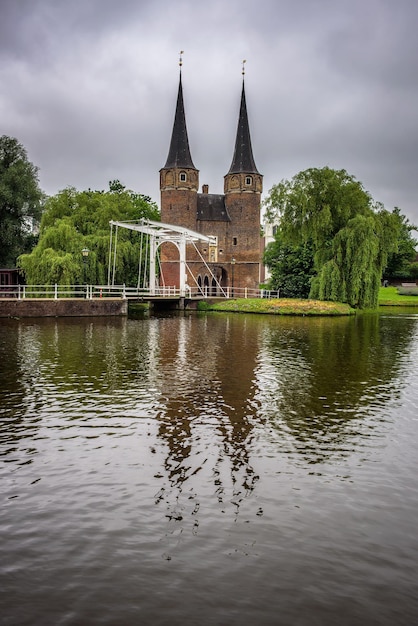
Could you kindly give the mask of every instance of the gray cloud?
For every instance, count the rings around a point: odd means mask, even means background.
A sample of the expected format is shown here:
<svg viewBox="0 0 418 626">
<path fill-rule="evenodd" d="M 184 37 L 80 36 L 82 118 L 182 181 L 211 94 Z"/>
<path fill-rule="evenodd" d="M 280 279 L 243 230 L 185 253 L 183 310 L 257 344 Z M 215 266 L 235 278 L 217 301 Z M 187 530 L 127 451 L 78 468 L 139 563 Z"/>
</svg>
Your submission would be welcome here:
<svg viewBox="0 0 418 626">
<path fill-rule="evenodd" d="M 417 192 L 418 140 L 416 113 L 418 109 L 417 40 L 415 33 L 418 5 L 414 0 L 339 0 L 260 0 L 257 4 L 248 0 L 209 0 L 203 4 L 188 0 L 71 0 L 3 0 L 0 5 L 0 133 L 17 137 L 24 144 L 32 161 L 40 167 L 40 184 L 48 194 L 68 186 L 106 188 L 109 180 L 117 177 L 129 187 L 159 200 L 158 171 L 165 161 L 169 145 L 178 81 L 178 51 L 184 49 L 183 81 L 188 129 L 193 159 L 200 172 L 201 183 L 208 182 L 212 192 L 220 192 L 232 158 L 241 88 L 241 60 L 247 58 L 246 89 L 255 160 L 265 177 L 265 193 L 274 184 L 308 167 L 342 167 L 361 180 L 376 200 L 381 201 L 390 209 L 397 204 L 412 220 L 418 222 Z"/>
</svg>

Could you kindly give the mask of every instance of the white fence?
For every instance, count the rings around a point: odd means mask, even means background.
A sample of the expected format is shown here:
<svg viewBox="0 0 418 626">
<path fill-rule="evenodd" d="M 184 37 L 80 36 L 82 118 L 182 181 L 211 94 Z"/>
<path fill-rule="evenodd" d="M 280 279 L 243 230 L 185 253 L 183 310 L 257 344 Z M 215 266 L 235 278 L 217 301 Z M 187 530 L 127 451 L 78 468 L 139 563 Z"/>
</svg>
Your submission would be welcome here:
<svg viewBox="0 0 418 626">
<path fill-rule="evenodd" d="M 192 298 L 279 298 L 279 292 L 260 289 L 236 288 L 225 287 L 221 290 L 208 287 L 186 287 L 185 293 L 181 294 L 179 289 L 173 286 L 156 287 L 152 290 L 121 285 L 98 285 L 56 285 L 1 285 L 0 290 L 0 298 L 13 298 L 22 299 L 35 298 L 39 299 L 78 298 L 86 299 L 101 298 L 139 299 L 160 298 L 168 298 L 177 299 L 181 297 Z"/>
</svg>

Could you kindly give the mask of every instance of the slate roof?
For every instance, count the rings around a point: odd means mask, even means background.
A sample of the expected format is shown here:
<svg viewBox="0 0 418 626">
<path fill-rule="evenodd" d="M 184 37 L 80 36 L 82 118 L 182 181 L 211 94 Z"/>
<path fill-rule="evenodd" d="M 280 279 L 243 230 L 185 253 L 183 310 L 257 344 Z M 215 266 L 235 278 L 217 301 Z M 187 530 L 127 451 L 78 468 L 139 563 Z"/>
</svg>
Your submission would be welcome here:
<svg viewBox="0 0 418 626">
<path fill-rule="evenodd" d="M 219 221 L 230 222 L 231 220 L 225 205 L 225 196 L 221 194 L 204 194 L 199 193 L 197 196 L 197 220 L 208 221 Z"/>
<path fill-rule="evenodd" d="M 164 168 L 191 168 L 196 169 L 193 163 L 190 151 L 186 125 L 184 107 L 181 73 L 180 71 L 180 76 L 178 94 L 174 121 L 169 153 Z"/>
<path fill-rule="evenodd" d="M 244 81 L 243 80 L 239 119 L 234 153 L 231 166 L 227 174 L 242 173 L 259 173 L 256 166 L 253 155 L 252 150 L 245 95 Z"/>
</svg>

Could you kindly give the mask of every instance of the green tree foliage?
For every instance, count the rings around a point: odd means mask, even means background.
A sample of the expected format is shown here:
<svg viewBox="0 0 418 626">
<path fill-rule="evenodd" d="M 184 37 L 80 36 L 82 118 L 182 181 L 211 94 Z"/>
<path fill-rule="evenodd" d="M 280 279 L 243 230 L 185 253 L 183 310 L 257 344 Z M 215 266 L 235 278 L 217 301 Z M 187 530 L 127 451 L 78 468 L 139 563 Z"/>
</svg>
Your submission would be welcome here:
<svg viewBox="0 0 418 626">
<path fill-rule="evenodd" d="M 311 245 L 314 271 L 309 297 L 326 300 L 346 302 L 357 308 L 373 308 L 377 306 L 378 291 L 383 271 L 390 253 L 396 250 L 400 222 L 395 215 L 384 210 L 382 206 L 374 203 L 369 193 L 364 190 L 362 184 L 344 170 L 334 170 L 326 167 L 321 169 L 312 168 L 301 172 L 289 181 L 282 181 L 271 189 L 265 204 L 268 219 L 278 221 L 283 242 L 292 246 Z"/>
<path fill-rule="evenodd" d="M 310 243 L 298 245 L 292 245 L 284 243 L 280 231 L 275 234 L 275 240 L 268 244 L 264 253 L 263 263 L 269 268 L 271 275 L 269 282 L 269 287 L 274 290 L 280 290 L 280 297 L 297 298 L 308 298 L 310 292 L 311 282 L 311 278 L 313 274 L 313 256 Z"/>
<path fill-rule="evenodd" d="M 417 270 L 416 253 L 417 240 L 412 235 L 412 231 L 417 231 L 417 227 L 411 223 L 406 216 L 402 215 L 399 208 L 395 207 L 393 213 L 397 218 L 399 222 L 399 232 L 397 250 L 389 255 L 387 264 L 383 274 L 383 278 L 388 280 L 395 279 L 415 279 L 418 274 Z"/>
<path fill-rule="evenodd" d="M 14 138 L 3 135 L 0 140 L 0 267 L 15 267 L 17 257 L 22 253 L 29 250 L 33 247 L 35 240 L 29 228 L 29 222 L 32 218 L 37 221 L 40 217 L 42 193 L 39 187 L 38 178 L 38 170 L 28 159 L 25 148 Z"/>
<path fill-rule="evenodd" d="M 127 190 L 118 180 L 109 182 L 110 191 L 78 191 L 73 188 L 68 188 L 47 199 L 41 222 L 39 241 L 31 254 L 22 255 L 19 259 L 19 265 L 24 271 L 27 282 L 31 284 L 58 284 L 67 285 L 84 283 L 95 284 L 107 284 L 110 232 L 109 220 L 122 221 L 134 221 L 143 218 L 159 220 L 158 208 L 149 197 Z M 137 232 L 119 228 L 115 280 L 118 284 L 136 285 L 138 278 L 138 263 L 140 258 L 141 238 Z M 88 259 L 83 259 L 82 251 L 86 247 L 89 251 Z"/>
</svg>

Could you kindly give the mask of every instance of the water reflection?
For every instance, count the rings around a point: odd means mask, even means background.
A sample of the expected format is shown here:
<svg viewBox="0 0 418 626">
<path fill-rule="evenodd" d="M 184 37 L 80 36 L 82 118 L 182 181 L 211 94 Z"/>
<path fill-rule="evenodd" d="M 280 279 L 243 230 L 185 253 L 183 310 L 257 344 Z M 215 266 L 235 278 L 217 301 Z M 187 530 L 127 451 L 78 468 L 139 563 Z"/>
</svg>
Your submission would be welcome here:
<svg viewBox="0 0 418 626">
<path fill-rule="evenodd" d="M 164 465 L 171 486 L 170 493 L 175 486 L 181 494 L 184 481 L 189 480 L 203 470 L 203 466 L 209 462 L 215 491 L 220 504 L 227 500 L 238 508 L 241 501 L 253 489 L 258 478 L 250 462 L 250 452 L 255 417 L 252 402 L 255 392 L 254 368 L 259 348 L 259 335 L 254 324 L 248 320 L 205 316 L 198 321 L 193 317 L 162 323 L 160 331 L 158 382 L 161 393 L 160 401 L 162 408 L 158 413 L 158 436 L 167 449 Z M 177 336 L 173 333 L 173 324 L 179 328 Z"/>
<path fill-rule="evenodd" d="M 130 623 L 277 624 L 277 615 L 286 624 L 416 623 L 417 608 L 415 590 L 418 550 L 416 538 L 417 489 L 415 447 L 418 386 L 414 373 L 418 352 L 418 318 L 292 319 L 259 316 L 191 315 L 141 320 L 8 320 L 0 322 L 0 480 L 2 491 L 0 561 L 3 587 L 2 610 L 12 624 Z"/>
<path fill-rule="evenodd" d="M 200 472 L 209 472 L 220 504 L 226 499 L 236 505 L 253 490 L 258 478 L 252 459 L 253 436 L 260 430 L 273 441 L 277 452 L 302 455 L 312 463 L 319 463 L 335 455 L 346 456 L 373 431 L 373 422 L 366 418 L 385 419 L 385 406 L 399 397 L 411 343 L 417 334 L 417 319 L 412 316 L 398 325 L 394 319 L 372 315 L 356 318 L 316 319 L 264 318 L 259 316 L 193 315 L 128 321 L 123 319 L 6 321 L 1 326 L 0 444 L 2 456 L 16 455 L 16 462 L 27 463 L 36 451 L 38 441 L 58 431 L 61 437 L 95 437 L 132 435 L 140 419 L 156 425 L 156 441 L 150 445 L 151 452 L 163 454 L 160 473 L 178 493 Z"/>
<path fill-rule="evenodd" d="M 373 427 L 367 417 L 374 416 L 385 420 L 385 404 L 399 398 L 406 379 L 408 356 L 413 341 L 417 335 L 417 317 L 411 317 L 408 323 L 397 324 L 393 318 L 380 318 L 377 314 L 353 318 L 281 320 L 280 325 L 264 327 L 262 348 L 256 373 L 258 384 L 258 400 L 262 413 L 277 432 L 286 438 L 289 451 L 295 450 L 306 457 L 313 463 L 321 462 L 334 455 L 346 456 L 358 445 L 363 445 L 367 430 Z"/>
</svg>

